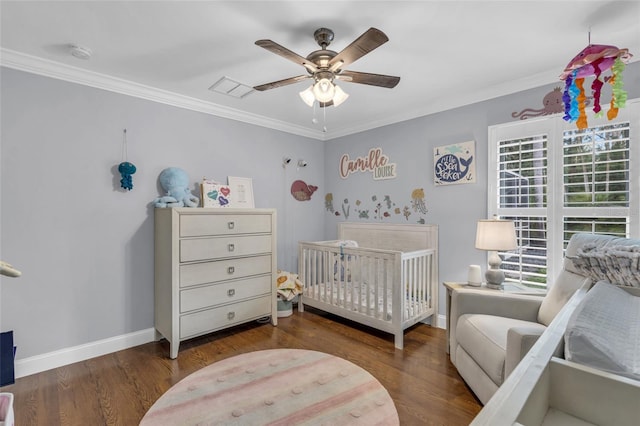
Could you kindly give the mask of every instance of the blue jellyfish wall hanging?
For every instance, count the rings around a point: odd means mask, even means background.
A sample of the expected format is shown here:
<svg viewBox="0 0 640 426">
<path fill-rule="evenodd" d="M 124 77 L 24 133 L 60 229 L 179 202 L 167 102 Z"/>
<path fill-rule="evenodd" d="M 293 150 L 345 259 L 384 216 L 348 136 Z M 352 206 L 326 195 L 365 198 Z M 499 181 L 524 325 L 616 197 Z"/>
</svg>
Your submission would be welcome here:
<svg viewBox="0 0 640 426">
<path fill-rule="evenodd" d="M 120 183 L 122 188 L 129 191 L 133 189 L 133 183 L 132 176 L 136 171 L 136 166 L 132 163 L 128 161 L 128 152 L 127 142 L 126 129 L 124 129 L 123 134 L 123 147 L 122 151 L 124 161 L 119 164 L 118 170 L 121 175 Z"/>
</svg>

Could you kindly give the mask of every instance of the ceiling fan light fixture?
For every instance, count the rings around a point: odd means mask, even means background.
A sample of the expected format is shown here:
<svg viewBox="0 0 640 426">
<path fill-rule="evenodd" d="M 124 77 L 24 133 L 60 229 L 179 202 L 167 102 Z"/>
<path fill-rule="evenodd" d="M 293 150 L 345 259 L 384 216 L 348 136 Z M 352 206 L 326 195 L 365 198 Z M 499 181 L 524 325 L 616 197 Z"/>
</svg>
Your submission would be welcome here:
<svg viewBox="0 0 640 426">
<path fill-rule="evenodd" d="M 331 80 L 327 78 L 320 78 L 313 86 L 313 93 L 316 99 L 320 102 L 328 102 L 332 100 L 335 94 L 335 86 Z"/>
<path fill-rule="evenodd" d="M 313 105 L 315 101 L 315 97 L 313 91 L 313 84 L 303 91 L 299 92 L 299 94 L 301 98 L 309 107 L 313 107 Z"/>
<path fill-rule="evenodd" d="M 371 27 L 340 52 L 327 49 L 334 37 L 333 31 L 326 28 L 319 28 L 314 33 L 314 38 L 321 48 L 304 57 L 269 39 L 256 40 L 255 44 L 286 59 L 304 67 L 309 75 L 300 75 L 260 85 L 253 88 L 258 91 L 263 91 L 293 84 L 308 79 L 313 79 L 313 85 L 299 93 L 300 97 L 308 106 L 313 107 L 318 103 L 319 107 L 339 106 L 350 96 L 335 84 L 337 80 L 380 87 L 393 88 L 398 84 L 400 77 L 346 70 L 342 67 L 347 67 L 355 61 L 386 43 L 389 39 L 381 30 Z"/>
<path fill-rule="evenodd" d="M 341 89 L 339 85 L 334 85 L 335 87 L 335 94 L 333 98 L 333 104 L 336 108 L 337 107 L 345 101 L 346 101 L 349 96 L 348 94 Z"/>
</svg>

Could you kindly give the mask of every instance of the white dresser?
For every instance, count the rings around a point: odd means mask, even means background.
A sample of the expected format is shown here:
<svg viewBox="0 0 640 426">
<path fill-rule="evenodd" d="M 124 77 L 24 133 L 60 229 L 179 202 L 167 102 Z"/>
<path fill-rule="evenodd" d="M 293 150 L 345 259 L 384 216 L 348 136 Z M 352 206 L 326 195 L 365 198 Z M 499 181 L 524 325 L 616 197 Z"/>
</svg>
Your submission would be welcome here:
<svg viewBox="0 0 640 426">
<path fill-rule="evenodd" d="M 155 330 L 170 342 L 170 358 L 177 357 L 180 342 L 184 340 L 242 323 L 270 316 L 272 325 L 277 326 L 276 279 L 276 212 L 272 209 L 180 208 L 155 208 Z"/>
</svg>

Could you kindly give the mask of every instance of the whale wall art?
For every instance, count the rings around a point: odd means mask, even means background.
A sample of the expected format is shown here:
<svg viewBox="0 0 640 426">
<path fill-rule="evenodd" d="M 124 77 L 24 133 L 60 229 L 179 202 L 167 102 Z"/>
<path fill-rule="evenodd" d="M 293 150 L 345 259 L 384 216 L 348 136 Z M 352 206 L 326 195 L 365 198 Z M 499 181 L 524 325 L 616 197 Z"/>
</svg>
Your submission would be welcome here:
<svg viewBox="0 0 640 426">
<path fill-rule="evenodd" d="M 438 186 L 455 184 L 476 183 L 475 156 L 475 141 L 470 141 L 461 143 L 436 147 L 434 149 L 434 183 Z"/>
</svg>

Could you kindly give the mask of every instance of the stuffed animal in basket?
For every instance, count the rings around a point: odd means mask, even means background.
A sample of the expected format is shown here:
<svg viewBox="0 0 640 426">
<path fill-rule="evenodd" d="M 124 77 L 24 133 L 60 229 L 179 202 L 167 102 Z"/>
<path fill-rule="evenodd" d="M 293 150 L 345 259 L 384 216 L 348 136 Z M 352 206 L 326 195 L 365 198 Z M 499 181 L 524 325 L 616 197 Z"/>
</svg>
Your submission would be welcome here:
<svg viewBox="0 0 640 426">
<path fill-rule="evenodd" d="M 189 189 L 189 178 L 186 172 L 182 169 L 175 167 L 171 167 L 163 170 L 160 174 L 159 179 L 162 188 L 166 191 L 166 195 L 155 199 L 154 201 L 155 207 L 187 207 L 198 207 L 199 203 L 199 198 L 193 195 Z"/>
<path fill-rule="evenodd" d="M 303 283 L 299 279 L 297 274 L 291 273 L 287 271 L 277 270 L 277 276 L 276 283 L 278 298 L 285 301 L 291 301 L 297 295 L 302 293 L 303 287 Z"/>
</svg>

